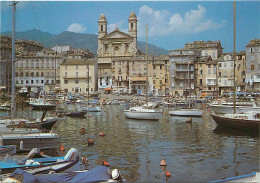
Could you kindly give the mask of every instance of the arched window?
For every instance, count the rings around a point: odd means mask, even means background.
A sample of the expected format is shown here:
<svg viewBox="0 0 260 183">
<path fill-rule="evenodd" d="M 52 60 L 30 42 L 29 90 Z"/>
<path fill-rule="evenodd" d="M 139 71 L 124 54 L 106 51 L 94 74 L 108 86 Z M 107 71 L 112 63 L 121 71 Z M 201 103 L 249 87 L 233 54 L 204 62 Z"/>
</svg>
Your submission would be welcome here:
<svg viewBox="0 0 260 183">
<path fill-rule="evenodd" d="M 133 31 L 134 26 L 133 22 L 132 24 L 131 22 L 131 28 Z"/>
<path fill-rule="evenodd" d="M 119 46 L 115 46 L 114 51 L 115 55 L 119 55 Z"/>
<path fill-rule="evenodd" d="M 103 25 L 101 25 L 101 31 L 103 31 Z"/>
</svg>

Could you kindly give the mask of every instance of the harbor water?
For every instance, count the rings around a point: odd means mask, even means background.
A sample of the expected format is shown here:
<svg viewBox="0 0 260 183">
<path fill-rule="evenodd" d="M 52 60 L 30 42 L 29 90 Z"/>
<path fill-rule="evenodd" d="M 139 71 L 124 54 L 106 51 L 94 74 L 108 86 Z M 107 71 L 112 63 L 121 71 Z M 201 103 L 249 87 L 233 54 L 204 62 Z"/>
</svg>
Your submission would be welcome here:
<svg viewBox="0 0 260 183">
<path fill-rule="evenodd" d="M 218 128 L 215 123 L 209 115 L 208 111 L 205 110 L 202 118 L 192 118 L 192 123 L 186 123 L 186 117 L 179 117 L 169 116 L 169 111 L 171 108 L 163 107 L 163 116 L 161 120 L 157 121 L 140 120 L 126 119 L 123 112 L 126 107 L 125 105 L 110 105 L 108 106 L 102 106 L 102 112 L 96 112 L 88 113 L 85 118 L 68 118 L 60 122 L 56 125 L 55 132 L 61 136 L 61 143 L 65 148 L 66 151 L 73 147 L 78 149 L 81 154 L 87 157 L 90 162 L 89 169 L 99 165 L 105 160 L 109 162 L 111 168 L 117 168 L 128 182 L 206 182 L 223 178 L 252 173 L 259 170 L 259 149 L 260 145 L 259 134 L 252 132 Z M 166 168 L 172 175 L 167 181 L 163 169 L 160 164 L 163 157 L 167 164 Z M 94 139 L 94 145 L 88 146 L 88 138 Z M 86 128 L 86 134 L 79 133 L 80 128 Z M 99 136 L 100 132 L 105 132 L 105 136 Z M 31 113 L 39 114 L 32 110 Z"/>
</svg>

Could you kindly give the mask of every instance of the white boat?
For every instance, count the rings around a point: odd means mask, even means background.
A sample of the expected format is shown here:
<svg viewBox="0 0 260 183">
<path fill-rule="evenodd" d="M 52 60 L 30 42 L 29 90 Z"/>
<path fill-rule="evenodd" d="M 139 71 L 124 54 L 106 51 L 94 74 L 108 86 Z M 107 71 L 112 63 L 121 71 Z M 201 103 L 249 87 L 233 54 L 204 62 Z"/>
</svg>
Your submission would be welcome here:
<svg viewBox="0 0 260 183">
<path fill-rule="evenodd" d="M 98 106 L 87 106 L 89 107 L 84 107 L 83 106 L 82 111 L 93 112 L 101 112 L 102 108 Z"/>
<path fill-rule="evenodd" d="M 187 109 L 184 108 L 182 109 L 170 111 L 169 112 L 170 115 L 175 116 L 179 116 L 194 117 L 201 117 L 203 114 L 203 110 L 195 109 L 191 109 L 187 108 Z"/>
<path fill-rule="evenodd" d="M 124 110 L 124 115 L 125 113 L 126 118 L 138 119 L 151 120 L 158 120 L 161 118 L 162 114 L 162 110 L 158 109 L 155 109 L 156 105 L 158 105 L 159 104 L 154 105 L 153 103 L 148 103 L 148 86 L 149 88 L 148 79 L 148 48 L 147 44 L 148 25 L 146 25 L 146 71 L 147 69 L 146 78 L 146 88 L 145 86 L 146 92 L 146 104 L 142 106 L 137 107 L 133 107 L 128 110 Z"/>
<path fill-rule="evenodd" d="M 230 177 L 222 179 L 209 182 L 210 183 L 219 183 L 224 182 L 241 183 L 252 182 L 250 183 L 256 182 L 254 183 L 260 182 L 260 173 L 258 172 L 254 172 L 250 174 L 243 175 L 232 177 Z"/>
<path fill-rule="evenodd" d="M 29 101 L 29 105 L 33 107 L 35 109 L 54 109 L 56 108 L 56 104 L 51 103 L 50 101 L 46 101 L 46 99 L 42 98 L 30 98 Z"/>
<path fill-rule="evenodd" d="M 137 119 L 155 120 L 157 120 L 161 119 L 162 115 L 162 110 L 160 109 L 155 109 L 155 107 L 159 104 L 155 104 L 150 102 L 149 101 L 148 106 L 146 105 L 135 107 L 133 107 L 128 110 L 124 110 L 124 115 L 125 113 L 126 118 Z"/>
</svg>

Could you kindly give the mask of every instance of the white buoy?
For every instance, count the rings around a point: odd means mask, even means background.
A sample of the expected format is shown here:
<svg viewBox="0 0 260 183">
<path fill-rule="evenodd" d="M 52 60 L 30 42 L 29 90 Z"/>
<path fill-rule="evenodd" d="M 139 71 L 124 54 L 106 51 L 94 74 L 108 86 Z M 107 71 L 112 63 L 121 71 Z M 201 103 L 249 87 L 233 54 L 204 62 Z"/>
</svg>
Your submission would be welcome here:
<svg viewBox="0 0 260 183">
<path fill-rule="evenodd" d="M 24 142 L 22 141 L 20 141 L 20 150 L 23 150 L 24 148 Z"/>
</svg>

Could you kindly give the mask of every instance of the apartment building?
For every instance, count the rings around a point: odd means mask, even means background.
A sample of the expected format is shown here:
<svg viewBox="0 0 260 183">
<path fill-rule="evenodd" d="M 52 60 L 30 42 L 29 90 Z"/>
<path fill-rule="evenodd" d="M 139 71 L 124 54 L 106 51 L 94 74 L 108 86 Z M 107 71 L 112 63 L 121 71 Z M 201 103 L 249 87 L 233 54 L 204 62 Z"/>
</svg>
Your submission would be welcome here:
<svg viewBox="0 0 260 183">
<path fill-rule="evenodd" d="M 85 94 L 89 91 L 90 92 L 97 91 L 97 59 L 93 58 L 87 59 L 75 59 L 72 58 L 68 59 L 60 65 L 60 79 L 61 83 L 60 84 L 60 88 L 66 93 L 71 93 L 75 94 L 76 93 Z"/>
<path fill-rule="evenodd" d="M 194 49 L 184 48 L 183 49 L 171 50 L 169 56 L 169 87 L 171 95 L 178 96 L 187 96 L 188 94 L 189 89 L 193 95 L 197 92 L 195 91 L 196 81 L 195 64 L 200 56 L 200 52 Z"/>
<path fill-rule="evenodd" d="M 247 91 L 260 91 L 260 39 L 253 39 L 255 40 L 251 40 L 246 46 L 246 87 Z"/>
</svg>

